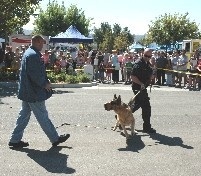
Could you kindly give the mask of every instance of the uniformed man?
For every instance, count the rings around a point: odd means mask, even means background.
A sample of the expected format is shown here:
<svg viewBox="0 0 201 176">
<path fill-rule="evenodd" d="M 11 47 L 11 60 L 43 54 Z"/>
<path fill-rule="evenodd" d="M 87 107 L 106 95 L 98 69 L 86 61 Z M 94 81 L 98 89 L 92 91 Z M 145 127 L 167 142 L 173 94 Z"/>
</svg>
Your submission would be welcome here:
<svg viewBox="0 0 201 176">
<path fill-rule="evenodd" d="M 142 118 L 144 122 L 143 125 L 143 132 L 148 133 L 156 133 L 156 130 L 151 127 L 150 119 L 151 117 L 151 112 L 150 99 L 148 96 L 147 89 L 145 89 L 149 86 L 151 78 L 152 78 L 152 68 L 150 67 L 150 63 L 149 61 L 152 56 L 152 51 L 149 49 L 145 49 L 142 58 L 135 61 L 135 63 L 134 63 L 131 75 L 132 83 L 132 89 L 135 95 L 136 94 L 139 92 L 139 93 L 136 97 L 135 102 L 132 106 L 132 112 L 134 112 L 140 108 L 141 106 L 142 112 Z"/>
</svg>

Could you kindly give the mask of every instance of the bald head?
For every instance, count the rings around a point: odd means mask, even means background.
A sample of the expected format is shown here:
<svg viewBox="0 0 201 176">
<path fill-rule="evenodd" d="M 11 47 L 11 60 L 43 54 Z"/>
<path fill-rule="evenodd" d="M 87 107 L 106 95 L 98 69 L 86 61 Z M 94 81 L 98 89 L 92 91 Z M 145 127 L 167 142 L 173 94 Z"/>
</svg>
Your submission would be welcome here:
<svg viewBox="0 0 201 176">
<path fill-rule="evenodd" d="M 145 61 L 149 61 L 149 60 L 152 56 L 152 50 L 148 48 L 147 47 L 144 51 L 144 55 L 143 58 Z"/>
<path fill-rule="evenodd" d="M 148 56 L 152 55 L 152 50 L 148 48 L 147 47 L 144 51 L 144 55 L 148 55 Z"/>
<path fill-rule="evenodd" d="M 40 52 L 42 50 L 43 46 L 45 40 L 44 39 L 41 35 L 35 35 L 34 37 L 33 35 L 31 42 L 32 42 L 32 46 L 33 46 L 39 50 Z"/>
</svg>

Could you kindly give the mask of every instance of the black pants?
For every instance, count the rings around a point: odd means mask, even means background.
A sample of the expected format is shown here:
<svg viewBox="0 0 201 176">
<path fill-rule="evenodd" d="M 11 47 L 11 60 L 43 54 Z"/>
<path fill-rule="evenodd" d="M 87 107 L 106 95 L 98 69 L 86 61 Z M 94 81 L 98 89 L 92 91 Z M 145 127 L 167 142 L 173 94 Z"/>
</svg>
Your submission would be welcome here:
<svg viewBox="0 0 201 176">
<path fill-rule="evenodd" d="M 159 69 L 157 69 L 157 77 L 158 85 L 161 85 L 161 76 L 162 78 L 162 85 L 164 85 L 165 79 L 165 70 Z"/>
<path fill-rule="evenodd" d="M 147 90 L 145 89 L 143 90 L 136 96 L 135 101 L 133 105 L 133 109 L 132 112 L 134 112 L 138 110 L 140 107 L 142 110 L 142 118 L 144 122 L 143 125 L 143 130 L 147 130 L 151 128 L 150 117 L 151 119 L 151 111 L 150 100 L 149 102 L 150 98 L 148 96 Z M 137 94 L 139 90 L 133 90 L 134 94 Z"/>
<path fill-rule="evenodd" d="M 115 70 L 115 68 L 112 73 L 112 79 L 115 83 L 119 82 L 119 70 Z M 113 66 L 113 68 L 114 68 L 114 67 Z"/>
</svg>

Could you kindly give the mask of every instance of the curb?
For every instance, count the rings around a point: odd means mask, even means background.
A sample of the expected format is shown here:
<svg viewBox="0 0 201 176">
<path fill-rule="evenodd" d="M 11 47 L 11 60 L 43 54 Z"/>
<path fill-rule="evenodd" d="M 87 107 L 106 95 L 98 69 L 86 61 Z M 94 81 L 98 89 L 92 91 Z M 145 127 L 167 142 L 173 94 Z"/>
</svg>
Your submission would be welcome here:
<svg viewBox="0 0 201 176">
<path fill-rule="evenodd" d="M 95 82 L 91 82 L 93 83 L 79 83 L 75 84 L 63 83 L 51 83 L 51 87 L 54 88 L 77 88 L 88 87 L 97 86 L 97 83 Z M 0 82 L 0 86 L 7 87 L 16 87 L 16 88 L 18 87 L 18 83 L 16 82 Z"/>
<path fill-rule="evenodd" d="M 16 82 L 0 82 L 0 86 L 7 87 L 18 87 L 18 83 Z"/>
<path fill-rule="evenodd" d="M 97 83 L 95 82 L 91 82 L 93 83 L 79 83 L 75 84 L 63 83 L 51 83 L 51 87 L 54 88 L 77 88 L 88 87 L 97 86 Z"/>
</svg>

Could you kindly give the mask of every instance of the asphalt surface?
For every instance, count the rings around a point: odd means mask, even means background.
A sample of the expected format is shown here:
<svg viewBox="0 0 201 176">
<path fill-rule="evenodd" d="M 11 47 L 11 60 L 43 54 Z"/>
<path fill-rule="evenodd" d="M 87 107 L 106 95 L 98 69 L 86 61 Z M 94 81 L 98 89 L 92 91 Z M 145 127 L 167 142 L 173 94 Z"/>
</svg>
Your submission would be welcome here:
<svg viewBox="0 0 201 176">
<path fill-rule="evenodd" d="M 13 150 L 8 147 L 8 143 L 10 135 L 14 127 L 16 118 L 21 105 L 21 103 L 16 97 L 16 88 L 0 87 L 0 166 L 0 171 L 1 175 L 10 176 L 35 176 L 64 175 L 69 174 L 73 175 L 94 176 L 161 176 L 198 176 L 201 172 L 201 125 L 200 121 L 201 97 L 200 92 L 166 87 L 154 88 L 149 95 L 151 99 L 152 113 L 152 126 L 157 130 L 157 134 L 151 135 L 141 132 L 142 128 L 141 109 L 134 113 L 136 120 L 136 128 L 138 132 L 128 144 L 119 130 L 115 131 L 111 131 L 111 127 L 115 125 L 114 111 L 104 111 L 103 104 L 111 100 L 114 94 L 121 95 L 123 102 L 127 103 L 133 94 L 129 85 L 117 84 L 119 85 L 109 85 L 103 84 L 94 87 L 72 88 L 56 88 L 53 97 L 46 101 L 47 108 L 51 119 L 60 134 L 66 133 L 70 133 L 71 137 L 64 143 L 55 148 L 51 148 L 51 144 L 37 122 L 33 115 L 24 133 L 23 140 L 28 141 L 30 146 L 26 148 L 18 150 Z"/>
</svg>

